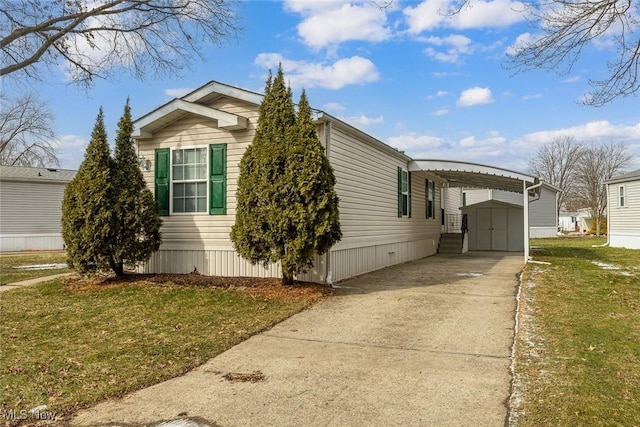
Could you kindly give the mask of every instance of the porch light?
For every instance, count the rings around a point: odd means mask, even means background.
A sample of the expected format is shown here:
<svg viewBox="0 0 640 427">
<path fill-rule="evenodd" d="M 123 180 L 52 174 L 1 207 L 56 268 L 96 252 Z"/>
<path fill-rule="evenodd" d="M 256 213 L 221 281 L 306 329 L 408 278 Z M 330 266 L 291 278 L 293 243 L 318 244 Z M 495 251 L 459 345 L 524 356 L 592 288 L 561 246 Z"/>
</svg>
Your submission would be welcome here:
<svg viewBox="0 0 640 427">
<path fill-rule="evenodd" d="M 140 154 L 138 156 L 138 163 L 142 170 L 145 171 L 149 171 L 151 168 L 151 160 L 144 157 L 144 155 Z"/>
</svg>

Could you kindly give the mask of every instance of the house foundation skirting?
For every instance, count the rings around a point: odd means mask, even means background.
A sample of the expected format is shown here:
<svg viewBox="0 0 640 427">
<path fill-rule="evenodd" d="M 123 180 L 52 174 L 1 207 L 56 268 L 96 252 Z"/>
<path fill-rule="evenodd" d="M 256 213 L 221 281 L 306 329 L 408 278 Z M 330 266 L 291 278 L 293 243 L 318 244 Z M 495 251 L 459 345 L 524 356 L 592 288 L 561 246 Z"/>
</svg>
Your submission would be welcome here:
<svg viewBox="0 0 640 427">
<path fill-rule="evenodd" d="M 149 261 L 141 268 L 141 272 L 154 273 L 186 274 L 195 271 L 205 275 L 240 277 L 281 277 L 282 271 L 279 263 L 270 264 L 266 269 L 261 265 L 253 265 L 242 258 L 232 249 L 205 249 L 185 250 L 161 249 L 153 255 Z M 417 241 L 392 243 L 362 247 L 342 249 L 338 248 L 331 251 L 330 265 L 332 281 L 335 282 L 393 265 L 418 259 L 435 254 L 437 250 L 437 242 L 433 239 L 426 239 Z M 296 280 L 324 283 L 327 274 L 326 255 L 316 256 L 314 265 L 307 273 L 297 276 Z"/>
<path fill-rule="evenodd" d="M 9 235 L 0 235 L 0 252 L 22 251 L 41 250 L 64 250 L 64 242 L 60 233 L 56 234 L 31 234 Z"/>
</svg>

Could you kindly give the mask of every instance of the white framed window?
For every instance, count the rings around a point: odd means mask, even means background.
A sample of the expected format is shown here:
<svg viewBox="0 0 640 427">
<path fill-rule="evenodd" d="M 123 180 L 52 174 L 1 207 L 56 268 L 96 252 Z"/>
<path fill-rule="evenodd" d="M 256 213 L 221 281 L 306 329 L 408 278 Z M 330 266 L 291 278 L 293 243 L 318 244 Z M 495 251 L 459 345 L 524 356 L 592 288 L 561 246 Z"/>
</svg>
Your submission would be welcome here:
<svg viewBox="0 0 640 427">
<path fill-rule="evenodd" d="M 626 188 L 623 184 L 618 187 L 618 206 L 621 207 L 625 207 L 627 206 L 626 195 Z"/>
<path fill-rule="evenodd" d="M 199 147 L 179 149 L 173 149 L 171 159 L 172 213 L 207 213 L 207 146 L 204 147 Z"/>
<path fill-rule="evenodd" d="M 404 169 L 399 166 L 397 170 L 398 174 L 397 176 L 398 192 L 398 217 L 411 217 L 411 173 Z"/>
<path fill-rule="evenodd" d="M 402 216 L 406 218 L 409 214 L 409 176 L 408 171 L 404 170 L 402 172 Z"/>
<path fill-rule="evenodd" d="M 426 219 L 436 219 L 435 198 L 435 182 L 427 179 L 425 181 L 425 197 Z"/>
</svg>

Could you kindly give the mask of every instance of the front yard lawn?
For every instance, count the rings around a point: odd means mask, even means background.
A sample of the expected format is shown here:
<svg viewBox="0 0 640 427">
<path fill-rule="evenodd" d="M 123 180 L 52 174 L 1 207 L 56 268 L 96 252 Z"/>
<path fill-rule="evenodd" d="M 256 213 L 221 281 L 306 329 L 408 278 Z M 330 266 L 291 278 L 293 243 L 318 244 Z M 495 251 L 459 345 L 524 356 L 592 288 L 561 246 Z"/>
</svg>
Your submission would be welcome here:
<svg viewBox="0 0 640 427">
<path fill-rule="evenodd" d="M 515 391 L 524 400 L 517 410 L 519 426 L 631 426 L 640 424 L 640 311 L 640 251 L 591 246 L 604 243 L 606 239 L 584 238 L 532 239 L 534 259 L 551 264 L 529 264 L 524 273 L 522 284 L 520 331 L 516 344 Z"/>
<path fill-rule="evenodd" d="M 327 288 L 307 283 L 284 288 L 277 279 L 217 278 L 196 275 L 131 276 L 126 280 L 90 281 L 73 277 L 4 292 L 0 296 L 0 402 L 3 413 L 26 411 L 47 404 L 47 411 L 55 411 L 58 424 L 77 409 L 157 383 L 182 374 L 258 332 L 268 328 L 317 301 L 330 293 Z"/>
</svg>

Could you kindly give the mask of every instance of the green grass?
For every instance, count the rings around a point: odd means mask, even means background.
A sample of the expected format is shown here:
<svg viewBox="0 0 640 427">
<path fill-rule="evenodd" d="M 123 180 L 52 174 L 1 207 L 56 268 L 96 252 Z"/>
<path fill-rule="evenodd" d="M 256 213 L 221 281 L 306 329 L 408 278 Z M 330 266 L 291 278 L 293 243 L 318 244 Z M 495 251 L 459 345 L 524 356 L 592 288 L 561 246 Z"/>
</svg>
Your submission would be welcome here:
<svg viewBox="0 0 640 427">
<path fill-rule="evenodd" d="M 68 414 L 79 408 L 163 381 L 184 373 L 256 333 L 270 327 L 304 308 L 321 296 L 317 289 L 295 287 L 288 289 L 276 286 L 271 293 L 168 284 L 160 285 L 140 280 L 127 283 L 93 284 L 63 279 L 1 293 L 0 298 L 0 343 L 0 409 L 26 410 L 43 404 L 59 414 Z"/>
<path fill-rule="evenodd" d="M 523 295 L 529 320 L 522 323 L 522 331 L 517 342 L 516 375 L 522 379 L 524 387 L 524 402 L 520 409 L 519 426 L 631 426 L 640 424 L 640 301 L 640 251 L 605 247 L 591 247 L 606 242 L 606 239 L 582 238 L 539 239 L 531 242 L 537 248 L 532 251 L 535 260 L 550 262 L 550 265 L 528 264 L 523 279 Z"/>
<path fill-rule="evenodd" d="M 63 273 L 72 271 L 66 267 L 66 252 L 49 252 L 47 253 L 28 253 L 17 255 L 0 255 L 0 286 L 19 281 Z M 41 264 L 65 264 L 64 268 L 49 269 L 41 270 L 29 270 L 17 268 L 16 267 L 32 265 L 39 265 Z"/>
</svg>

